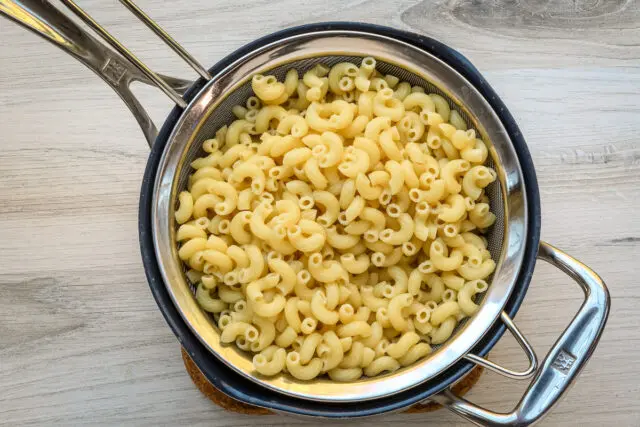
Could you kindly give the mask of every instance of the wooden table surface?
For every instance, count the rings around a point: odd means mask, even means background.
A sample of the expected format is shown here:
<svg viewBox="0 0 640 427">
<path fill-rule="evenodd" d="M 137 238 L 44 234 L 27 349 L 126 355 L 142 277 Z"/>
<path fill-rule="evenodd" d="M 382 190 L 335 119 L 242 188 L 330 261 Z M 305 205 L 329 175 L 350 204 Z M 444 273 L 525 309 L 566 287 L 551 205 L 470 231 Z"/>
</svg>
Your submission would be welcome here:
<svg viewBox="0 0 640 427">
<path fill-rule="evenodd" d="M 253 417 L 227 413 L 207 402 L 184 373 L 178 342 L 163 319 L 149 291 L 140 258 L 137 233 L 138 194 L 148 149 L 136 122 L 115 94 L 89 71 L 61 51 L 6 20 L 0 19 L 0 386 L 0 425 L 206 425 L 211 426 L 312 425 L 289 416 Z M 259 0 L 206 2 L 141 0 L 139 4 L 205 64 L 212 64 L 231 51 L 261 35 L 297 24 L 338 19 L 366 21 L 418 32 L 434 37 L 463 52 L 481 71 L 509 107 L 526 137 L 537 170 L 542 202 L 542 237 L 594 268 L 607 281 L 612 297 L 612 313 L 597 351 L 571 391 L 542 425 L 640 426 L 640 367 L 637 356 L 640 345 L 640 288 L 636 278 L 640 248 L 640 5 L 634 0 L 538 0 L 446 1 L 390 0 L 264 1 Z M 515 320 L 542 357 L 581 305 L 581 292 L 565 275 L 547 265 L 538 265 L 524 304 Z M 116 1 L 84 0 L 80 4 L 152 66 L 161 72 L 194 78 L 194 74 Z M 527 385 L 487 373 L 468 398 L 493 410 L 509 410 Z M 427 415 L 392 415 L 365 424 L 468 425 L 460 418 L 443 410 Z M 515 341 L 506 335 L 492 351 L 492 358 L 508 366 L 523 367 L 524 357 Z M 155 89 L 135 88 L 158 123 L 167 113 L 171 104 Z"/>
</svg>

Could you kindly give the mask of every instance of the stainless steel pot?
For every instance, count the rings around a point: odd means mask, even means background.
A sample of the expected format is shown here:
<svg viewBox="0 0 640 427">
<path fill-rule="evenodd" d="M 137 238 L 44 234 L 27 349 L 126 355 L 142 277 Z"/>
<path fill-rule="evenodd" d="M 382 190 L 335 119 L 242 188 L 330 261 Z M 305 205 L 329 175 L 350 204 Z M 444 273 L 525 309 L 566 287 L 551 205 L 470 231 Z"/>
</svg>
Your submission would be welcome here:
<svg viewBox="0 0 640 427">
<path fill-rule="evenodd" d="M 235 52 L 208 71 L 129 0 L 120 0 L 202 76 L 185 94 L 186 81 L 155 74 L 71 0 L 61 2 L 104 39 L 107 45 L 92 37 L 47 1 L 0 1 L 0 12 L 72 54 L 106 81 L 121 97 L 138 121 L 152 149 L 141 194 L 140 235 L 143 259 L 152 291 L 160 307 L 179 339 L 214 385 L 237 398 L 261 406 L 294 413 L 321 416 L 362 416 L 397 410 L 429 397 L 474 422 L 492 425 L 527 425 L 541 418 L 563 394 L 589 358 L 603 330 L 609 310 L 608 292 L 600 278 L 583 264 L 545 243 L 540 244 L 538 257 L 556 265 L 576 280 L 585 291 L 585 303 L 538 369 L 536 354 L 512 321 L 528 287 L 539 243 L 540 214 L 537 184 L 530 156 L 515 122 L 488 84 L 465 58 L 437 41 L 387 28 L 351 23 L 326 23 L 286 30 L 259 40 Z M 498 265 L 478 313 L 457 328 L 453 338 L 438 348 L 431 357 L 390 375 L 341 384 L 322 379 L 314 381 L 313 387 L 284 376 L 268 379 L 253 376 L 250 359 L 236 348 L 221 345 L 217 327 L 196 302 L 176 250 L 173 217 L 178 192 L 186 186 L 191 160 L 200 154 L 201 141 L 210 137 L 219 127 L 232 120 L 231 107 L 249 97 L 251 75 L 268 72 L 281 77 L 292 66 L 305 71 L 320 61 L 329 65 L 346 60 L 356 60 L 364 56 L 375 56 L 381 70 L 445 96 L 451 105 L 490 145 L 490 155 L 499 179 L 489 190 L 493 210 L 499 218 L 488 237 L 490 250 Z M 476 363 L 514 379 L 535 378 L 517 408 L 509 414 L 495 414 L 454 396 L 447 388 Z M 128 88 L 136 80 L 159 87 L 176 105 L 159 135 L 147 113 Z M 529 359 L 529 367 L 520 373 L 497 365 L 484 357 L 507 327 L 514 334 Z"/>
</svg>

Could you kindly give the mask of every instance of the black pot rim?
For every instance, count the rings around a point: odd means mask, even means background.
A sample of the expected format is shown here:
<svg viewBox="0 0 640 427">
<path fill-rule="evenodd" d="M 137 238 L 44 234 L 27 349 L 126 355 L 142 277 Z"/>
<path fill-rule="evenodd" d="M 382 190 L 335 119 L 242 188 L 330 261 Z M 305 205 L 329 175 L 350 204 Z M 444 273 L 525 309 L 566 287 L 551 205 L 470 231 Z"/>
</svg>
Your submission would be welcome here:
<svg viewBox="0 0 640 427">
<path fill-rule="evenodd" d="M 425 383 L 395 395 L 375 400 L 343 404 L 328 404 L 298 399 L 268 390 L 239 375 L 215 359 L 191 331 L 176 309 L 166 288 L 159 270 L 153 244 L 151 221 L 151 208 L 157 167 L 171 132 L 183 111 L 181 107 L 175 107 L 168 116 L 151 150 L 145 171 L 141 189 L 139 212 L 139 234 L 142 259 L 150 289 L 164 317 L 181 344 L 202 372 L 213 385 L 226 394 L 236 399 L 253 405 L 300 415 L 340 418 L 369 416 L 399 410 L 421 401 L 454 384 L 474 367 L 473 363 L 462 360 L 441 374 Z M 512 141 L 522 168 L 527 194 L 529 213 L 527 242 L 517 285 L 505 307 L 505 312 L 514 318 L 524 298 L 532 276 L 537 256 L 541 224 L 539 190 L 533 163 L 524 139 L 514 119 L 502 101 L 475 67 L 462 55 L 453 49 L 429 37 L 376 25 L 351 22 L 323 22 L 290 28 L 265 36 L 242 47 L 218 62 L 210 71 L 214 75 L 231 62 L 259 47 L 285 37 L 316 30 L 346 30 L 367 32 L 392 37 L 414 45 L 434 55 L 455 69 L 477 88 L 490 104 L 504 125 Z M 502 322 L 496 322 L 472 352 L 484 357 L 501 337 L 507 328 Z M 201 78 L 185 93 L 184 98 L 190 101 L 207 82 Z"/>
</svg>

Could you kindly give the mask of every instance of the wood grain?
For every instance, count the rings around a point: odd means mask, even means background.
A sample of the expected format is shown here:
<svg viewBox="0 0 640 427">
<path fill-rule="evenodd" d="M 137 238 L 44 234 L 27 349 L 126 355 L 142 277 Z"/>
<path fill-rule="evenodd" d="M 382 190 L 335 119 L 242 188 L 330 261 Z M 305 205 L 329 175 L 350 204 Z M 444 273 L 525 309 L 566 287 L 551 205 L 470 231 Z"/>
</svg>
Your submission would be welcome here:
<svg viewBox="0 0 640 427">
<path fill-rule="evenodd" d="M 216 426 L 315 425 L 295 418 L 279 416 L 256 418 L 223 412 L 203 398 L 184 372 L 178 344 L 151 297 L 140 260 L 137 236 L 137 200 L 147 149 L 138 126 L 119 100 L 102 82 L 68 56 L 8 21 L 0 21 L 0 239 L 0 425 L 212 425 Z M 142 0 L 138 3 L 205 64 L 211 64 L 241 45 L 257 37 L 288 26 L 337 18 L 371 22 L 419 32 L 439 39 L 463 52 L 483 73 L 509 107 L 524 132 L 535 163 L 542 194 L 543 238 L 562 248 L 599 272 L 609 285 L 613 301 L 609 323 L 597 351 L 572 390 L 542 425 L 637 426 L 640 422 L 640 369 L 637 360 L 640 290 L 634 276 L 640 249 L 640 120 L 640 2 L 631 0 L 547 0 L 433 1 L 331 0 L 325 1 L 263 0 L 202 2 Z M 546 265 L 538 265 L 525 303 L 515 320 L 543 356 L 580 306 L 580 291 L 561 273 Z M 194 75 L 116 1 L 86 0 L 81 5 L 158 71 L 190 77 Z M 509 410 L 527 385 L 487 373 L 469 395 L 470 400 L 495 410 Z M 424 415 L 398 415 L 345 425 L 376 424 L 467 425 L 447 410 Z M 494 349 L 491 357 L 508 366 L 522 366 L 525 359 L 514 340 L 506 336 Z M 153 117 L 160 123 L 171 107 L 163 95 L 148 88 L 138 91 Z"/>
</svg>

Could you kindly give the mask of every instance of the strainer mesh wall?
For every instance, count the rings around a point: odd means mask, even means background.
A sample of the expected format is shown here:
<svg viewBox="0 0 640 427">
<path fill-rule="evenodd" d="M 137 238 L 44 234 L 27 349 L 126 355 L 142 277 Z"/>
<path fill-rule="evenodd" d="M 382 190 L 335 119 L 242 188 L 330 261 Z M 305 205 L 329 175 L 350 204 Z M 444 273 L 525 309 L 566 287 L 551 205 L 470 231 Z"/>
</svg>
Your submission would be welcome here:
<svg viewBox="0 0 640 427">
<path fill-rule="evenodd" d="M 235 118 L 231 110 L 236 105 L 244 105 L 248 97 L 253 95 L 249 77 L 247 82 L 226 97 L 207 118 L 196 134 L 185 156 L 185 164 L 178 177 L 177 190 L 174 194 L 186 189 L 189 175 L 193 172 L 188 166 L 196 157 L 207 156 L 201 146 L 206 139 L 212 138 L 220 127 L 230 124 Z M 496 221 L 487 234 L 488 248 L 493 259 L 497 261 L 500 257 L 504 236 L 504 208 L 502 192 L 500 181 L 497 180 L 486 188 L 486 192 L 490 200 L 491 211 L 496 214 Z M 417 75 L 393 64 L 378 61 L 376 67 L 379 72 L 396 76 L 402 81 L 425 88 L 427 93 L 438 93 L 447 99 L 451 108 L 457 110 L 470 128 L 475 128 L 467 113 L 447 97 L 445 93 L 428 81 Z M 279 81 L 283 81 L 286 73 L 292 67 L 296 68 L 300 75 L 320 63 L 330 66 L 347 61 L 359 65 L 362 58 L 353 56 L 324 56 L 297 60 L 262 73 L 275 75 Z M 494 167 L 494 159 L 490 156 L 485 164 L 490 167 Z M 466 319 L 458 324 L 454 334 L 466 324 Z M 483 295 L 476 295 L 476 302 L 480 303 Z M 191 287 L 195 294 L 195 289 Z"/>
</svg>

